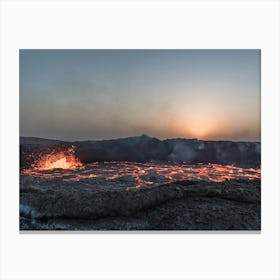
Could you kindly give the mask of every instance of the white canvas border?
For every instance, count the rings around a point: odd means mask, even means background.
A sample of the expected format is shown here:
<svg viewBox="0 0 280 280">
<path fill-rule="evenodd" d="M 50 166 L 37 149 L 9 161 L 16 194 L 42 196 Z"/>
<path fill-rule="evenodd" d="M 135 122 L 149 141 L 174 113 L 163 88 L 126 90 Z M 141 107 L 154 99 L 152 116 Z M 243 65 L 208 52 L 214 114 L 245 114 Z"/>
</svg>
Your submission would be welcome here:
<svg viewBox="0 0 280 280">
<path fill-rule="evenodd" d="M 110 1 L 25 1 L 7 0 L 1 2 L 1 172 L 1 209 L 1 260 L 0 275 L 2 279 L 248 279 L 279 279 L 279 248 L 280 229 L 279 204 L 279 41 L 279 2 L 267 0 L 251 1 Z M 262 49 L 262 230 L 261 234 L 99 234 L 20 234 L 18 222 L 18 142 L 19 130 L 18 95 L 19 91 L 18 66 L 19 50 L 30 48 L 69 48 L 73 49 L 132 48 L 233 49 Z"/>
</svg>

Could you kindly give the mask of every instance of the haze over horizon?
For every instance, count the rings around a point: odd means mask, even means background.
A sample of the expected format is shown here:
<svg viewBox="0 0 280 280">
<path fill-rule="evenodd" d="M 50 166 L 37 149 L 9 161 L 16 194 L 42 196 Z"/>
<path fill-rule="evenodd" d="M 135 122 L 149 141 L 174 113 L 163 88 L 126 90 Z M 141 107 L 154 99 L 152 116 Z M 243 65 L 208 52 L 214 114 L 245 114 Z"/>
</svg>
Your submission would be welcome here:
<svg viewBox="0 0 280 280">
<path fill-rule="evenodd" d="M 254 50 L 20 50 L 20 135 L 24 136 L 63 140 L 96 140 L 121 138 L 145 134 L 161 139 L 174 138 L 195 138 L 207 140 L 260 141 L 260 50 Z"/>
<path fill-rule="evenodd" d="M 143 134 L 141 135 L 133 135 L 116 138 L 104 139 L 79 139 L 81 140 L 73 139 L 66 140 L 55 138 L 47 138 L 35 136 L 24 136 L 20 135 L 20 138 L 36 138 L 44 140 L 48 140 L 61 141 L 70 142 L 97 141 L 116 140 L 124 139 L 129 138 L 133 138 L 142 137 L 144 136 L 148 138 L 155 138 L 162 141 L 164 140 L 179 139 L 183 139 L 190 140 L 195 139 L 201 141 L 223 141 L 242 142 L 261 142 L 258 140 L 217 140 L 219 139 L 213 140 L 209 139 L 191 138 L 182 137 L 166 138 L 159 138 L 152 135 Z"/>
</svg>

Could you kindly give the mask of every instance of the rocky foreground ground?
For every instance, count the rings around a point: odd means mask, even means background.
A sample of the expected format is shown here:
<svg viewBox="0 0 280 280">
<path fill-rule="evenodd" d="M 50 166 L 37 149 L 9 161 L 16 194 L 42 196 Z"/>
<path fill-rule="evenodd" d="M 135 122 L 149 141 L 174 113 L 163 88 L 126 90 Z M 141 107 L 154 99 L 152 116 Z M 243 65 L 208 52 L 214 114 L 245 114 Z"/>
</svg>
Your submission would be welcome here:
<svg viewBox="0 0 280 280">
<path fill-rule="evenodd" d="M 154 230 L 261 230 L 261 193 L 260 180 L 232 180 L 218 183 L 202 181 L 181 181 L 159 186 L 124 189 L 95 188 L 83 186 L 78 187 L 73 185 L 65 186 L 38 186 L 30 184 L 21 184 L 20 197 L 20 230 Z"/>
</svg>

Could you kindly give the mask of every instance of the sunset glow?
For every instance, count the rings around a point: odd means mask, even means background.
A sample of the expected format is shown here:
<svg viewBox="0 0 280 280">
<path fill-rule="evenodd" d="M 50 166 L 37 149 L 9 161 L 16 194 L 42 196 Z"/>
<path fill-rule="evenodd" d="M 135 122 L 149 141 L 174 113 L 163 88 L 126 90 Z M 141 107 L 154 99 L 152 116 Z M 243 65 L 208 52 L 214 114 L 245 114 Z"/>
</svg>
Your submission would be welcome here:
<svg viewBox="0 0 280 280">
<path fill-rule="evenodd" d="M 86 50 L 82 51 L 72 50 L 21 50 L 20 55 L 21 78 L 20 89 L 20 124 L 21 136 L 35 136 L 46 138 L 65 140 L 110 139 L 146 134 L 162 139 L 179 137 L 215 140 L 260 141 L 260 50 L 254 50 Z"/>
</svg>

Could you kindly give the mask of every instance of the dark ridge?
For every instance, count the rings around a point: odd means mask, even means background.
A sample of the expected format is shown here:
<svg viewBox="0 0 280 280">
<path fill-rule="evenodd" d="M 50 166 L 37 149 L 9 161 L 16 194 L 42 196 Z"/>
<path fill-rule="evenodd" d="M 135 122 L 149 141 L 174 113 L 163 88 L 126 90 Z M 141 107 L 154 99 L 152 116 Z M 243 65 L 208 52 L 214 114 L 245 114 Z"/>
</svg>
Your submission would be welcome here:
<svg viewBox="0 0 280 280">
<path fill-rule="evenodd" d="M 41 154 L 48 153 L 53 149 L 62 150 L 67 148 L 72 145 L 76 147 L 75 151 L 78 158 L 84 163 L 111 161 L 136 161 L 141 162 L 153 160 L 162 161 L 167 161 L 195 163 L 212 163 L 234 165 L 245 168 L 254 167 L 260 167 L 261 159 L 261 146 L 260 142 L 244 142 L 222 141 L 207 141 L 195 139 L 172 139 L 160 140 L 156 138 L 145 135 L 109 140 L 93 140 L 69 142 L 56 140 L 28 137 L 21 137 L 20 141 L 21 169 L 26 168 L 32 164 L 34 158 L 38 158 Z"/>
</svg>

